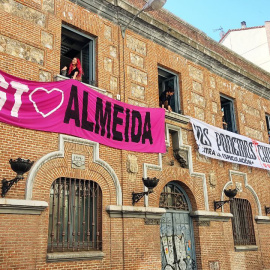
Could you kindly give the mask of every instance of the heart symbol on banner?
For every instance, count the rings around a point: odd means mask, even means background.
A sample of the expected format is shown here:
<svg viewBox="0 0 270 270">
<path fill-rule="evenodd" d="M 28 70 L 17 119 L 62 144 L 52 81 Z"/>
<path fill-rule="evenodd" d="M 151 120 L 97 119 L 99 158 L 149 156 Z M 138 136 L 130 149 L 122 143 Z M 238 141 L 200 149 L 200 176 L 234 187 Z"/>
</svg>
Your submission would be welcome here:
<svg viewBox="0 0 270 270">
<path fill-rule="evenodd" d="M 44 118 L 50 115 L 60 108 L 63 103 L 64 99 L 64 95 L 63 91 L 57 88 L 54 88 L 50 90 L 48 90 L 42 87 L 39 87 L 34 90 L 29 96 L 30 101 L 32 102 L 34 106 L 36 111 L 41 114 Z M 37 96 L 36 101 L 35 101 L 33 96 L 36 92 L 37 95 L 35 96 Z M 46 95 L 46 99 L 44 99 L 44 91 L 47 96 Z M 42 98 L 39 97 L 41 96 Z"/>
</svg>

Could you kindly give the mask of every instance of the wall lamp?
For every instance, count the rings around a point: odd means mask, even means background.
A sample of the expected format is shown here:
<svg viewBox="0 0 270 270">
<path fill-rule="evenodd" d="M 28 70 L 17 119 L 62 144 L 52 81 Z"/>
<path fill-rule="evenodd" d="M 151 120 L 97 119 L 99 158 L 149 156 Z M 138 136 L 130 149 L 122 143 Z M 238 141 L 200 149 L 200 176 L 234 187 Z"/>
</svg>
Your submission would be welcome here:
<svg viewBox="0 0 270 270">
<path fill-rule="evenodd" d="M 133 192 L 132 195 L 132 205 L 133 205 L 138 202 L 141 198 L 154 192 L 153 191 L 153 190 L 157 185 L 159 181 L 160 180 L 155 177 L 153 178 L 146 177 L 148 178 L 142 178 L 142 180 L 144 184 L 144 186 L 148 188 L 148 191 L 144 192 L 138 193 Z"/>
<path fill-rule="evenodd" d="M 237 189 L 227 189 L 229 190 L 224 190 L 224 194 L 229 198 L 229 200 L 221 201 L 214 201 L 214 209 L 215 211 L 220 208 L 226 203 L 230 203 L 237 194 Z"/>
<path fill-rule="evenodd" d="M 4 178 L 2 181 L 2 191 L 1 196 L 4 197 L 5 197 L 6 193 L 7 193 L 14 183 L 16 183 L 21 180 L 24 179 L 23 174 L 29 171 L 34 162 L 33 160 L 32 162 L 28 159 L 23 159 L 19 158 L 14 160 L 10 159 L 9 162 L 11 166 L 11 169 L 17 174 L 15 178 L 9 181 Z"/>
<path fill-rule="evenodd" d="M 266 215 L 270 214 L 270 207 L 266 207 L 265 205 L 265 209 Z"/>
<path fill-rule="evenodd" d="M 149 0 L 144 6 L 130 21 L 124 28 L 123 26 L 121 30 L 122 32 L 122 37 L 124 40 L 125 36 L 125 32 L 129 25 L 137 18 L 140 13 L 145 12 L 156 10 L 158 10 L 162 8 L 165 4 L 167 0 Z"/>
</svg>

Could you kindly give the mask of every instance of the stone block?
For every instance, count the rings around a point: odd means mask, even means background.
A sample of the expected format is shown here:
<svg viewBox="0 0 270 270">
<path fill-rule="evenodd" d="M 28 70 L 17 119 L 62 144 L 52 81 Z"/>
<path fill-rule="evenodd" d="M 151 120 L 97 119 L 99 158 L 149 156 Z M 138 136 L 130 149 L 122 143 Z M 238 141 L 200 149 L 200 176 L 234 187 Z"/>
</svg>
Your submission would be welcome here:
<svg viewBox="0 0 270 270">
<path fill-rule="evenodd" d="M 42 82 L 50 82 L 52 81 L 52 77 L 51 73 L 43 70 L 39 70 L 39 81 Z"/>
<path fill-rule="evenodd" d="M 104 36 L 107 40 L 111 41 L 112 39 L 112 28 L 110 26 L 106 25 L 104 25 Z"/>
<path fill-rule="evenodd" d="M 140 102 L 130 99 L 128 99 L 128 103 L 135 106 L 146 107 L 147 107 L 146 104 Z"/>
<path fill-rule="evenodd" d="M 195 118 L 199 119 L 200 120 L 204 121 L 205 117 L 204 109 L 200 108 L 195 106 L 194 108 L 195 112 Z"/>
<path fill-rule="evenodd" d="M 206 105 L 205 98 L 193 92 L 191 94 L 191 99 L 192 103 L 193 103 L 197 105 L 205 108 Z"/>
<path fill-rule="evenodd" d="M 113 65 L 113 60 L 109 58 L 105 57 L 104 60 L 104 69 L 109 72 L 112 73 Z"/>
<path fill-rule="evenodd" d="M 260 113 L 259 110 L 256 109 L 252 107 L 245 104 L 242 104 L 243 108 L 244 111 L 249 114 L 256 117 L 260 117 Z"/>
<path fill-rule="evenodd" d="M 261 141 L 263 140 L 263 136 L 261 131 L 257 130 L 254 129 L 249 127 L 245 127 L 245 133 L 247 134 L 244 134 L 248 137 L 250 137 L 258 140 Z"/>
<path fill-rule="evenodd" d="M 215 78 L 211 77 L 210 78 L 210 87 L 215 89 L 216 87 L 216 83 Z"/>
<path fill-rule="evenodd" d="M 54 0 L 43 0 L 43 10 L 46 12 L 54 13 L 54 4 L 55 6 Z"/>
<path fill-rule="evenodd" d="M 52 49 L 53 47 L 53 35 L 44 31 L 41 31 L 41 44 L 45 47 L 49 49 Z"/>
<path fill-rule="evenodd" d="M 126 46 L 135 52 L 136 52 L 142 55 L 146 55 L 147 51 L 146 43 L 143 42 L 129 35 L 126 35 Z"/>
<path fill-rule="evenodd" d="M 202 94 L 203 92 L 202 88 L 202 84 L 195 81 L 193 81 L 193 90 L 197 92 Z"/>
<path fill-rule="evenodd" d="M 145 88 L 143 86 L 137 85 L 133 83 L 131 85 L 131 93 L 133 97 L 144 100 L 145 98 Z"/>
<path fill-rule="evenodd" d="M 148 82 L 147 73 L 141 71 L 135 68 L 128 66 L 127 69 L 127 74 L 130 79 L 139 83 L 141 83 L 147 85 Z"/>
<path fill-rule="evenodd" d="M 144 58 L 139 56 L 140 55 L 133 54 L 135 53 L 130 53 L 130 59 L 131 63 L 141 68 L 144 68 Z"/>
<path fill-rule="evenodd" d="M 189 65 L 189 75 L 197 81 L 199 82 L 203 82 L 203 73 L 200 69 L 196 68 L 193 66 Z"/>
<path fill-rule="evenodd" d="M 218 106 L 216 102 L 212 102 L 212 111 L 215 113 L 219 112 L 218 111 Z"/>
<path fill-rule="evenodd" d="M 110 46 L 110 56 L 114 57 L 115 59 L 117 55 L 117 48 L 114 46 Z"/>
<path fill-rule="evenodd" d="M 116 91 L 118 88 L 118 79 L 116 77 L 112 76 L 111 75 L 110 82 L 110 90 L 112 91 Z"/>
<path fill-rule="evenodd" d="M 0 3 L 0 9 L 13 15 L 18 17 L 32 22 L 42 27 L 45 27 L 45 15 L 40 12 L 39 12 L 36 10 L 26 6 L 13 0 L 1 0 Z M 43 2 L 46 2 L 47 0 L 46 1 Z"/>
</svg>

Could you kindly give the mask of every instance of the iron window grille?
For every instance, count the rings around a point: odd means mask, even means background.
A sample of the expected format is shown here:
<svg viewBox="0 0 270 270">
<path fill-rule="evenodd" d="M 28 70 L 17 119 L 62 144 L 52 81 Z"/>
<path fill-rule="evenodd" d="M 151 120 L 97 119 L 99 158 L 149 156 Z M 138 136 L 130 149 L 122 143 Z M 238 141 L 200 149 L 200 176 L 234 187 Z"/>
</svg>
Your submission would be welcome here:
<svg viewBox="0 0 270 270">
<path fill-rule="evenodd" d="M 235 198 L 234 199 L 230 204 L 230 208 L 231 212 L 233 215 L 232 223 L 234 242 L 235 245 L 256 245 L 255 235 L 254 230 L 253 219 L 251 206 L 248 200 L 245 199 Z"/>
<path fill-rule="evenodd" d="M 188 211 L 189 209 L 188 204 L 184 195 L 181 191 L 176 185 L 172 183 L 171 185 L 170 183 L 166 185 L 163 190 L 160 197 L 160 201 L 159 206 L 163 208 L 165 208 L 177 210 L 183 210 Z"/>
<path fill-rule="evenodd" d="M 96 182 L 88 180 L 68 178 L 61 177 L 55 180 L 51 187 L 50 194 L 49 225 L 48 240 L 48 252 L 81 251 L 98 250 L 102 250 L 102 193 L 100 187 Z"/>
</svg>

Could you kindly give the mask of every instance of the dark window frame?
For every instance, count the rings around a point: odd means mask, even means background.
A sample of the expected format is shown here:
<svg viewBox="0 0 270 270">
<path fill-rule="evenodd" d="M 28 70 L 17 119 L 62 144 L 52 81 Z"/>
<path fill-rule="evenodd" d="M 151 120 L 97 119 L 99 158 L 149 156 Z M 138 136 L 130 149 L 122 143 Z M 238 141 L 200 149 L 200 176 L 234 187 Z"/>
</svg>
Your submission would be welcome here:
<svg viewBox="0 0 270 270">
<path fill-rule="evenodd" d="M 180 94 L 179 75 L 176 73 L 162 67 L 158 66 L 158 80 L 159 96 L 160 96 L 162 92 L 166 90 L 167 86 L 175 88 L 174 89 L 174 94 L 171 99 L 171 107 L 173 111 L 174 112 L 179 114 L 183 113 L 181 111 Z"/>
<path fill-rule="evenodd" d="M 266 123 L 268 138 L 268 143 L 270 143 L 270 115 L 269 114 L 265 114 Z"/>
<path fill-rule="evenodd" d="M 51 186 L 50 193 L 49 218 L 48 243 L 48 253 L 57 252 L 95 251 L 99 251 L 102 250 L 102 192 L 100 186 L 95 182 L 91 180 L 78 179 L 72 178 L 60 177 L 55 180 Z"/>
<path fill-rule="evenodd" d="M 60 69 L 61 69 L 65 66 L 69 67 L 70 62 L 74 57 L 78 57 L 81 62 L 84 74 L 82 77 L 82 82 L 93 85 L 96 85 L 96 55 L 95 51 L 96 47 L 96 38 L 89 35 L 83 33 L 69 26 L 62 24 L 61 42 Z"/>
<path fill-rule="evenodd" d="M 220 94 L 220 96 L 221 110 L 224 111 L 224 119 L 222 119 L 222 123 L 224 120 L 227 124 L 227 126 L 226 130 L 236 133 L 238 133 L 237 130 L 236 120 L 235 107 L 235 100 L 224 95 Z"/>
<path fill-rule="evenodd" d="M 248 200 L 239 198 L 235 198 L 231 201 L 230 206 L 230 210 L 233 215 L 232 222 L 233 235 L 234 241 L 234 245 L 237 246 L 241 246 L 256 245 L 255 233 L 254 228 L 252 211 L 251 206 Z"/>
</svg>

